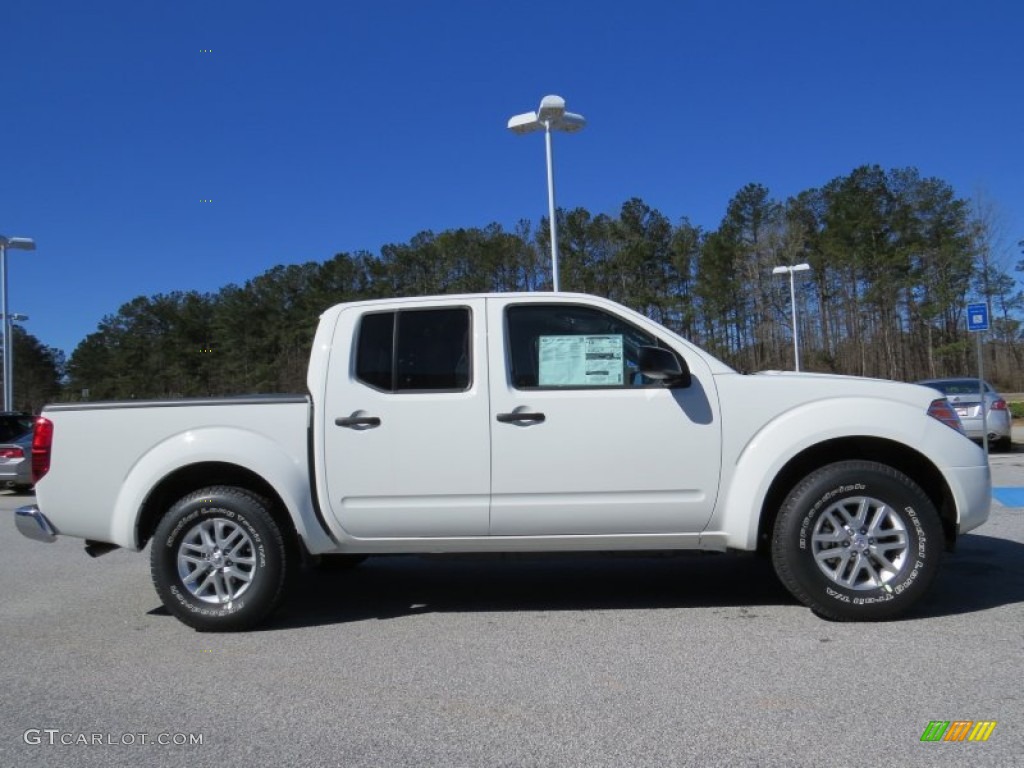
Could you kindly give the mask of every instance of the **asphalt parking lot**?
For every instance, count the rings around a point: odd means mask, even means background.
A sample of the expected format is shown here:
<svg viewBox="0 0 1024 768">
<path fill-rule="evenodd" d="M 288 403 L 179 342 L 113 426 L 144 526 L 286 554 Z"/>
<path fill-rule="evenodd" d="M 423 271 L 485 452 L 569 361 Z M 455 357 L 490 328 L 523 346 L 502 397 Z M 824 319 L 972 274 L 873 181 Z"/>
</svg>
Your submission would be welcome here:
<svg viewBox="0 0 1024 768">
<path fill-rule="evenodd" d="M 423 559 L 395 557 L 373 559 L 351 573 L 304 573 L 285 608 L 265 630 L 231 636 L 195 633 L 163 612 L 148 577 L 148 555 L 119 551 L 92 561 L 73 540 L 43 545 L 17 535 L 10 510 L 32 498 L 0 493 L 0 636 L 4 662 L 0 667 L 0 766 L 334 765 L 339 766 L 909 766 L 1018 764 L 1024 752 L 1024 637 L 1024 509 L 995 503 L 989 523 L 962 539 L 925 601 L 905 621 L 855 625 L 824 622 L 791 599 L 763 561 L 731 556 Z M 987 742 L 921 742 L 922 732 L 933 721 L 997 721 Z M 1024 488 L 1024 451 L 992 457 L 997 488 Z"/>
</svg>

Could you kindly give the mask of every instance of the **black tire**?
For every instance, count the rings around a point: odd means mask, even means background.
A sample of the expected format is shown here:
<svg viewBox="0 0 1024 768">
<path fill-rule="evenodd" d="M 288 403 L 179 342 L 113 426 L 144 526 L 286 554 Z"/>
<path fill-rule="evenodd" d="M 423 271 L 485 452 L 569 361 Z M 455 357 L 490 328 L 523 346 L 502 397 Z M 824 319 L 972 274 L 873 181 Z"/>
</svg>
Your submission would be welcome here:
<svg viewBox="0 0 1024 768">
<path fill-rule="evenodd" d="M 151 573 L 156 590 L 165 607 L 182 622 L 200 631 L 235 631 L 251 628 L 263 620 L 277 607 L 283 595 L 292 564 L 282 532 L 268 510 L 269 505 L 264 499 L 246 490 L 234 487 L 218 486 L 196 491 L 176 502 L 158 524 L 151 545 Z"/>
<path fill-rule="evenodd" d="M 875 621 L 894 618 L 905 612 L 924 595 L 936 572 L 944 544 L 941 523 L 934 506 L 915 481 L 887 465 L 868 461 L 852 460 L 830 464 L 811 473 L 790 492 L 777 519 L 772 540 L 772 559 L 778 577 L 794 596 L 824 618 L 841 621 Z"/>
<path fill-rule="evenodd" d="M 1012 441 L 1010 437 L 1004 437 L 993 441 L 992 445 L 994 450 L 998 452 L 1012 452 Z"/>
</svg>

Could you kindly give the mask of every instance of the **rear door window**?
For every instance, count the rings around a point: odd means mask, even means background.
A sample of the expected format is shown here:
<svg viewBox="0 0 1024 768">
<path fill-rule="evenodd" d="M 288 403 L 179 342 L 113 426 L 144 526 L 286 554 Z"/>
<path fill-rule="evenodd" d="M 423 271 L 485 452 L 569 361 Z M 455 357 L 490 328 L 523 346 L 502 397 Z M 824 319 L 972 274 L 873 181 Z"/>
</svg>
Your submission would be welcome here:
<svg viewBox="0 0 1024 768">
<path fill-rule="evenodd" d="M 379 391 L 397 393 L 463 391 L 469 388 L 471 366 L 469 342 L 470 328 L 469 308 L 454 307 L 440 309 L 399 311 L 367 314 L 362 318 L 358 333 L 356 361 L 356 379 Z"/>
</svg>

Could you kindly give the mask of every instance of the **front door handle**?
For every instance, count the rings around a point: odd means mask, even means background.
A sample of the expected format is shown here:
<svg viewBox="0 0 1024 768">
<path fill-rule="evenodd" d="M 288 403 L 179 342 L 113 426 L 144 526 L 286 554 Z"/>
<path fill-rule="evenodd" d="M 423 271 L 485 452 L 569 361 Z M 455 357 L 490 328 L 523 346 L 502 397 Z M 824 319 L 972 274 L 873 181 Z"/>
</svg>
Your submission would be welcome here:
<svg viewBox="0 0 1024 768">
<path fill-rule="evenodd" d="M 381 419 L 378 417 L 364 416 L 353 416 L 349 417 L 339 417 L 335 419 L 335 425 L 350 428 L 371 428 L 381 426 Z"/>
<path fill-rule="evenodd" d="M 540 412 L 513 411 L 508 413 L 499 413 L 496 417 L 497 421 L 503 423 L 541 423 L 545 421 L 545 414 Z"/>
</svg>

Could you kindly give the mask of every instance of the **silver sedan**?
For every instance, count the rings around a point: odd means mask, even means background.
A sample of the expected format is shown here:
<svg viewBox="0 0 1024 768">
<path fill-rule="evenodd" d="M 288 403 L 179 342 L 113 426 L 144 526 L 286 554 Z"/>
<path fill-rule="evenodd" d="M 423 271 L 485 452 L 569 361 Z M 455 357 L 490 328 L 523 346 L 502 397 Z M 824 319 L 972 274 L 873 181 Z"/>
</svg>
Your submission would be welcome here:
<svg viewBox="0 0 1024 768">
<path fill-rule="evenodd" d="M 17 491 L 26 491 L 32 487 L 32 455 L 33 421 L 30 415 L 19 412 L 0 412 L 0 488 L 12 488 Z"/>
<path fill-rule="evenodd" d="M 1011 449 L 1011 437 L 1012 419 L 1006 402 L 988 382 L 973 378 L 946 378 L 920 381 L 918 383 L 935 389 L 943 394 L 958 414 L 968 437 L 980 442 L 987 431 L 988 439 L 994 448 L 1005 451 Z M 983 386 L 984 390 L 985 411 L 983 420 L 981 404 L 981 390 Z"/>
</svg>

